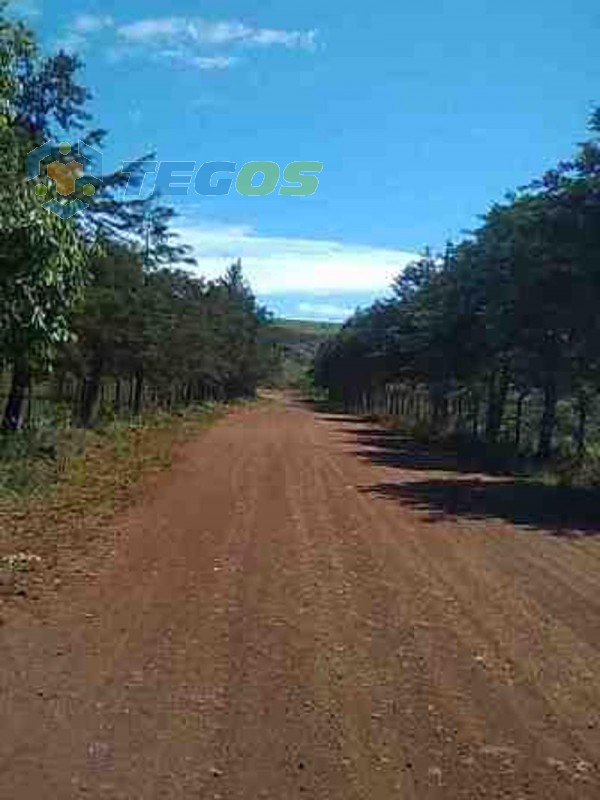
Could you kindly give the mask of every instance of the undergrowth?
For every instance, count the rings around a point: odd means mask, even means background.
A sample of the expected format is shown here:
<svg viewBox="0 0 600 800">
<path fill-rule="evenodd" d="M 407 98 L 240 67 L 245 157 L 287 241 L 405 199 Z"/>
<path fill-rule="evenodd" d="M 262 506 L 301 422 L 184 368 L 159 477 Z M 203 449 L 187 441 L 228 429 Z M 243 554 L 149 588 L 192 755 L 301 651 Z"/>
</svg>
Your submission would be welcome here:
<svg viewBox="0 0 600 800">
<path fill-rule="evenodd" d="M 224 412 L 222 406 L 204 405 L 176 413 L 158 413 L 130 422 L 111 422 L 97 429 L 87 431 L 76 429 L 23 431 L 2 435 L 0 439 L 0 556 L 35 547 L 35 552 L 47 545 L 53 548 L 56 540 L 82 530 L 92 521 L 111 514 L 128 500 L 143 475 L 161 470 L 169 465 L 176 445 L 192 436 Z"/>
<path fill-rule="evenodd" d="M 428 420 L 412 421 L 393 416 L 378 416 L 371 418 L 389 429 L 398 431 L 417 443 L 455 454 L 460 463 L 473 469 L 499 474 L 534 478 L 553 485 L 596 488 L 600 486 L 600 444 L 588 448 L 581 456 L 565 447 L 559 448 L 550 460 L 540 461 L 533 452 L 519 451 L 513 442 L 507 441 L 488 443 L 467 434 L 436 428 Z"/>
</svg>

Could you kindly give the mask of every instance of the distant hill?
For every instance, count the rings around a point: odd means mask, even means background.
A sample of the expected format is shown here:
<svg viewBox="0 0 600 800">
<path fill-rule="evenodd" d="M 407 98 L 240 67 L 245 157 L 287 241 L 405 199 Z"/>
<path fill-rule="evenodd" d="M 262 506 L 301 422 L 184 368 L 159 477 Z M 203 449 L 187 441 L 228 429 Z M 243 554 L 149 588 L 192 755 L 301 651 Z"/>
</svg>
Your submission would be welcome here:
<svg viewBox="0 0 600 800">
<path fill-rule="evenodd" d="M 342 328 L 339 323 L 281 319 L 277 319 L 269 326 L 266 336 L 269 345 L 273 351 L 273 368 L 271 382 L 278 386 L 301 386 L 307 382 L 307 372 L 311 366 L 315 355 L 321 343 L 326 339 L 336 334 Z"/>
<path fill-rule="evenodd" d="M 301 335 L 311 336 L 326 337 L 337 333 L 341 327 L 341 323 L 285 319 L 277 319 L 273 322 L 275 327 L 297 332 Z"/>
</svg>

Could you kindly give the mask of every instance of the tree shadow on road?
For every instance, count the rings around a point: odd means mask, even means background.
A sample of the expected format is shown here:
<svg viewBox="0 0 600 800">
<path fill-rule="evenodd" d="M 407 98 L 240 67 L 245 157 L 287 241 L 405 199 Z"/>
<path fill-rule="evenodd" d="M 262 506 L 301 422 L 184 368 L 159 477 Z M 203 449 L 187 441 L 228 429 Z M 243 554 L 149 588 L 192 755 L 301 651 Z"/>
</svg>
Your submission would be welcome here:
<svg viewBox="0 0 600 800">
<path fill-rule="evenodd" d="M 358 445 L 356 454 L 373 464 L 398 469 L 401 482 L 383 482 L 361 489 L 369 494 L 390 498 L 427 513 L 427 519 L 433 522 L 451 518 L 464 518 L 476 520 L 501 519 L 519 526 L 551 532 L 555 535 L 600 534 L 600 492 L 592 489 L 553 486 L 517 473 L 518 465 L 510 465 L 503 453 L 499 452 L 496 460 L 493 453 L 466 449 L 462 451 L 434 445 L 425 445 L 410 439 L 403 433 L 378 426 L 366 426 L 359 430 L 346 428 Z"/>
<path fill-rule="evenodd" d="M 398 431 L 373 426 L 354 432 L 355 440 L 358 445 L 357 454 L 375 464 L 409 470 L 467 473 L 484 472 L 493 475 L 506 475 L 525 474 L 525 464 L 518 461 L 506 448 L 484 449 L 472 443 L 467 446 L 434 444 L 423 444 Z"/>
<path fill-rule="evenodd" d="M 462 518 L 475 520 L 502 519 L 519 526 L 547 531 L 555 535 L 600 535 L 600 494 L 592 490 L 556 487 L 520 479 L 493 479 L 456 477 L 458 478 L 417 480 L 403 483 L 379 483 L 362 489 L 365 493 L 396 500 L 401 504 L 427 513 L 427 521 L 434 522 Z"/>
</svg>

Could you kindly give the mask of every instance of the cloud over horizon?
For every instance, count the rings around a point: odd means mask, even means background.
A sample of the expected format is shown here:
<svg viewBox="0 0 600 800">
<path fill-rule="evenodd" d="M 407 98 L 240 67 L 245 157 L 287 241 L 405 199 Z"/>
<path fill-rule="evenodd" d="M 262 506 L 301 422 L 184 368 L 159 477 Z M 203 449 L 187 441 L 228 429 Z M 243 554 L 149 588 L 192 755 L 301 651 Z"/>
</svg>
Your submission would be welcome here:
<svg viewBox="0 0 600 800">
<path fill-rule="evenodd" d="M 245 273 L 257 294 L 264 296 L 298 292 L 316 295 L 333 292 L 354 293 L 385 293 L 396 275 L 402 271 L 408 263 L 418 257 L 414 253 L 398 250 L 309 238 L 261 235 L 248 226 L 209 226 L 186 224 L 178 228 L 183 241 L 190 244 L 198 261 L 197 271 L 209 278 L 218 277 L 234 259 L 241 258 Z"/>
</svg>

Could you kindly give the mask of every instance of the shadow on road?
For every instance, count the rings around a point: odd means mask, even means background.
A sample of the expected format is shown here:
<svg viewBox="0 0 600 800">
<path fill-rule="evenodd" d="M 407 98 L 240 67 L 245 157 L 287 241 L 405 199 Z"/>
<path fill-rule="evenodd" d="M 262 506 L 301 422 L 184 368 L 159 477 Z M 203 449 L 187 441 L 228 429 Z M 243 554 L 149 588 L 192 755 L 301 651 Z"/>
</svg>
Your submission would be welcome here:
<svg viewBox="0 0 600 800">
<path fill-rule="evenodd" d="M 517 475 L 507 467 L 506 459 L 499 457 L 496 463 L 489 453 L 461 452 L 418 443 L 399 432 L 368 424 L 363 418 L 360 430 L 347 425 L 344 429 L 357 444 L 356 454 L 371 463 L 415 474 L 401 482 L 384 482 L 361 488 L 365 493 L 389 498 L 427 513 L 429 521 L 460 517 L 477 520 L 502 519 L 519 526 L 546 531 L 556 535 L 600 535 L 600 492 L 592 489 L 557 487 Z M 332 416 L 332 420 L 341 421 L 339 417 Z"/>
<path fill-rule="evenodd" d="M 460 517 L 477 520 L 492 518 L 505 520 L 519 526 L 547 531 L 555 535 L 600 535 L 600 496 L 592 490 L 562 488 L 516 479 L 489 480 L 473 478 L 448 478 L 399 483 L 381 483 L 363 488 L 364 493 L 394 499 L 403 504 L 427 513 L 428 521 L 435 522 Z"/>
<path fill-rule="evenodd" d="M 403 469 L 423 471 L 436 471 L 470 473 L 484 470 L 492 465 L 482 463 L 483 459 L 475 453 L 461 453 L 423 445 L 409 439 L 403 434 L 381 428 L 374 427 L 357 432 L 356 439 L 358 446 L 357 455 L 379 465 Z M 491 470 L 496 473 L 496 469 Z"/>
</svg>

